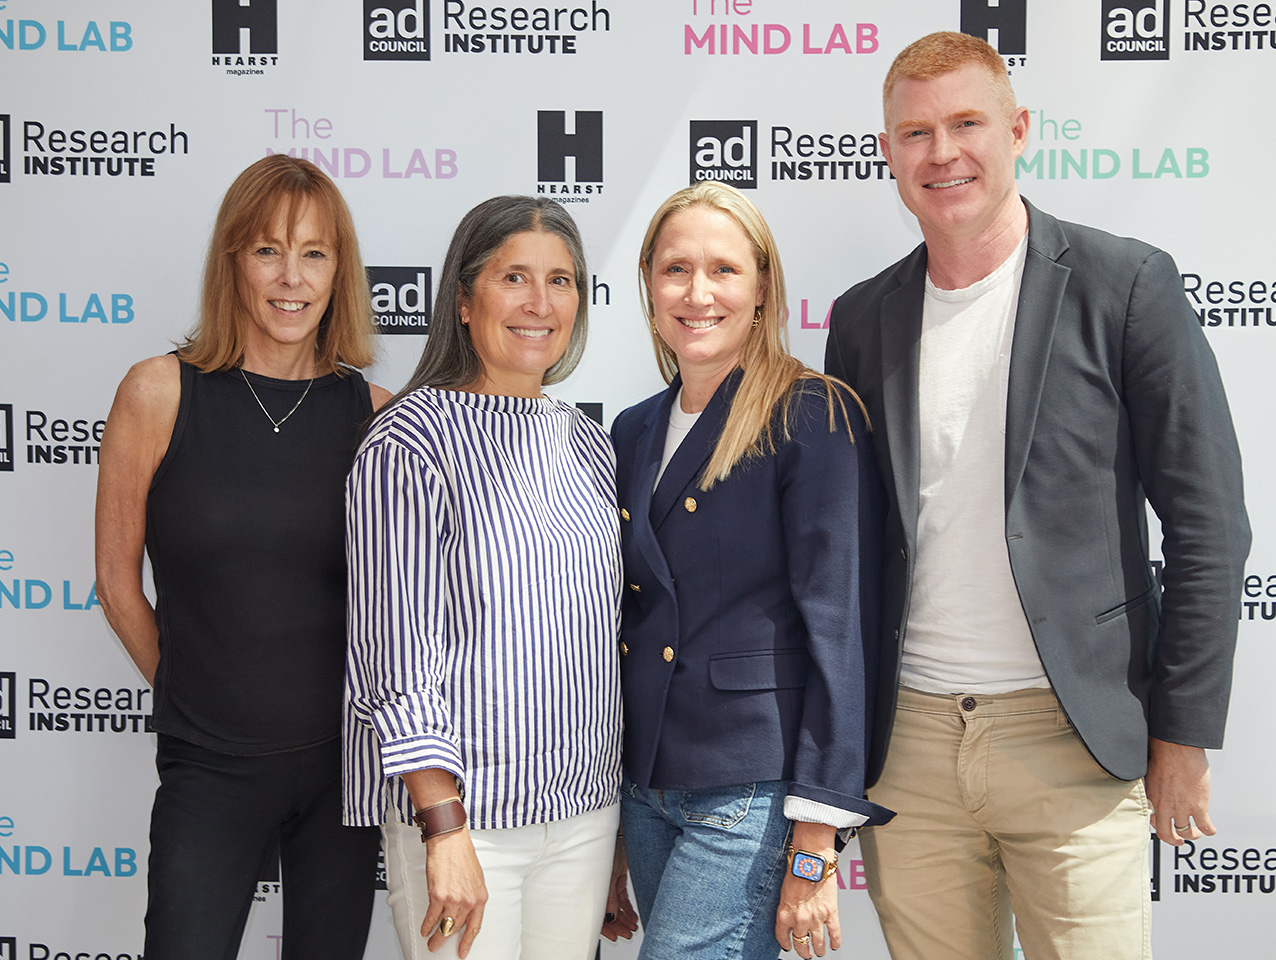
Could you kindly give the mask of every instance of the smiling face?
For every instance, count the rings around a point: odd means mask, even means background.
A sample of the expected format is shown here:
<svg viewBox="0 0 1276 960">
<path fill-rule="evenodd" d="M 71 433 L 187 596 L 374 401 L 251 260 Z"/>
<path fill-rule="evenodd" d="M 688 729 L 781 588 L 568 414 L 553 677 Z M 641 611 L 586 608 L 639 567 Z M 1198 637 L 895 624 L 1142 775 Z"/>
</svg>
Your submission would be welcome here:
<svg viewBox="0 0 1276 960">
<path fill-rule="evenodd" d="M 564 355 L 573 329 L 579 301 L 573 258 L 563 240 L 554 234 L 536 231 L 515 233 L 493 253 L 474 282 L 472 296 L 460 298 L 461 322 L 467 325 L 482 368 L 479 379 L 465 387 L 471 392 L 530 397 L 540 396 L 545 373 Z"/>
<path fill-rule="evenodd" d="M 1015 161 L 1025 148 L 1029 118 L 1025 107 L 1016 108 L 1009 116 L 991 84 L 989 72 L 978 64 L 971 64 L 929 80 L 899 79 L 885 107 L 888 130 L 881 136 L 881 145 L 905 205 L 916 216 L 929 243 L 938 239 L 963 240 L 997 231 L 1023 214 L 1015 183 Z"/>
<path fill-rule="evenodd" d="M 337 264 L 337 256 L 333 229 L 310 202 L 305 202 L 288 240 L 288 208 L 281 208 L 263 233 L 256 237 L 235 255 L 237 285 L 248 319 L 245 331 L 245 366 L 255 366 L 259 358 L 293 350 L 298 344 L 313 350 L 320 323 L 331 299 Z"/>
<path fill-rule="evenodd" d="M 737 366 L 752 327 L 755 309 L 765 301 L 765 282 L 758 270 L 755 248 L 738 222 L 726 212 L 699 204 L 668 215 L 657 234 L 646 274 L 658 334 L 675 353 L 684 382 L 691 378 L 719 382 Z"/>
</svg>

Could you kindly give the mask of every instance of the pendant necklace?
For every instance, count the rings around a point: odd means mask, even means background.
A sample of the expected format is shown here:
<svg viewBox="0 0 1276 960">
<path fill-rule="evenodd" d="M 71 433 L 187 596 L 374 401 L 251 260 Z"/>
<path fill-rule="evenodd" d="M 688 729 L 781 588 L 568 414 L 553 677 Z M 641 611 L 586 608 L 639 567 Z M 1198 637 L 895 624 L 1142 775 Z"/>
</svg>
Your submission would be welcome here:
<svg viewBox="0 0 1276 960">
<path fill-rule="evenodd" d="M 263 413 L 272 424 L 275 433 L 279 433 L 281 425 L 294 414 L 306 397 L 316 377 L 312 376 L 301 397 L 293 407 L 278 422 L 273 418 L 260 399 L 244 371 L 240 366 L 241 376 L 251 392 Z"/>
</svg>

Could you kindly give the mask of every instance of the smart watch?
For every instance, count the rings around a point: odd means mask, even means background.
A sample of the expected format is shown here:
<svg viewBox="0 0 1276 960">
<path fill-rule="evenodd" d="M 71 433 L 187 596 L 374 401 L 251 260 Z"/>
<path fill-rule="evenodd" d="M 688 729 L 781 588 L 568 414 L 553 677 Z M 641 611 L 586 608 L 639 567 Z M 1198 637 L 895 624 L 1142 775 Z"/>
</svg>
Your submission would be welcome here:
<svg viewBox="0 0 1276 960">
<path fill-rule="evenodd" d="M 819 883 L 827 879 L 835 874 L 838 860 L 836 852 L 828 859 L 816 854 L 806 851 L 794 849 L 791 842 L 788 846 L 788 859 L 790 872 L 796 877 L 815 883 Z"/>
</svg>

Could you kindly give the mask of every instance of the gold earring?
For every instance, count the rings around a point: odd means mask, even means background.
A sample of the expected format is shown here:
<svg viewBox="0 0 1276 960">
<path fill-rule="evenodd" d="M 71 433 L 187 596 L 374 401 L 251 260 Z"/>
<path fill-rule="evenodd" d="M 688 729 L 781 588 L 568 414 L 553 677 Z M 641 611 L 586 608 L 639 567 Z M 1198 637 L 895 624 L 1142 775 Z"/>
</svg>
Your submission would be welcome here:
<svg viewBox="0 0 1276 960">
<path fill-rule="evenodd" d="M 756 329 L 758 328 L 763 311 L 763 305 L 758 305 L 755 309 L 754 317 L 752 321 L 752 329 Z"/>
</svg>

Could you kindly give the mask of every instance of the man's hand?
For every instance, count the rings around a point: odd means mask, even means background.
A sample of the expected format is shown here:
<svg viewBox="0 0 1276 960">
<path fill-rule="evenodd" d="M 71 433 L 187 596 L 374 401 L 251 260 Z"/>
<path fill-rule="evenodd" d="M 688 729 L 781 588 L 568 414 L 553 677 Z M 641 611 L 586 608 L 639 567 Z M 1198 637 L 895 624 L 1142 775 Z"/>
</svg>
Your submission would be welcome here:
<svg viewBox="0 0 1276 960">
<path fill-rule="evenodd" d="M 1209 817 L 1210 770 L 1204 749 L 1150 738 L 1148 771 L 1145 777 L 1146 792 L 1153 809 L 1151 823 L 1158 837 L 1164 842 L 1177 846 L 1188 840 L 1197 840 L 1203 835 L 1214 835 L 1216 831 Z"/>
</svg>

